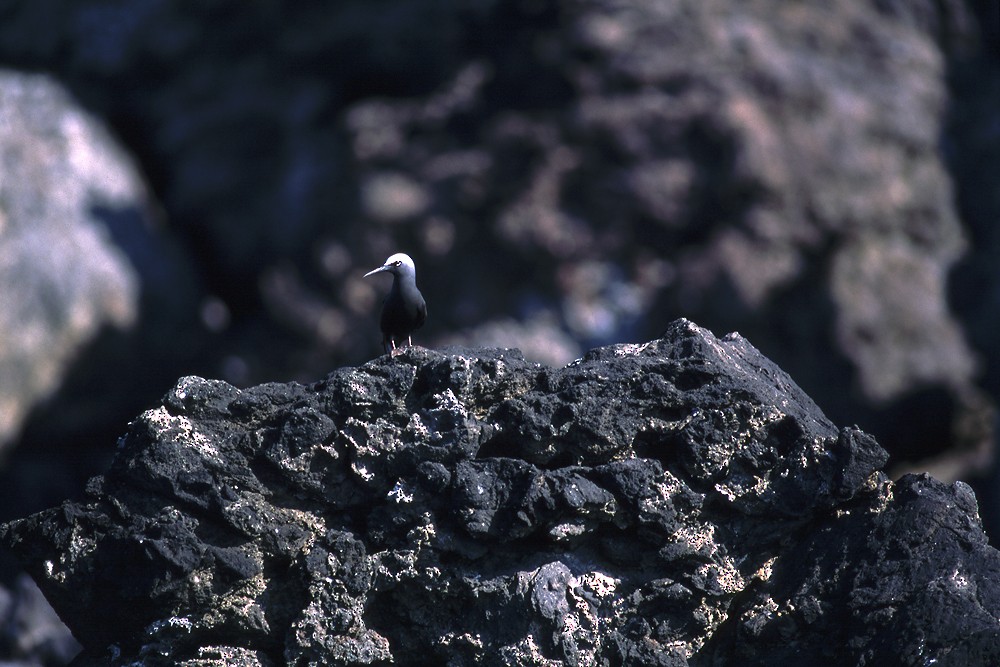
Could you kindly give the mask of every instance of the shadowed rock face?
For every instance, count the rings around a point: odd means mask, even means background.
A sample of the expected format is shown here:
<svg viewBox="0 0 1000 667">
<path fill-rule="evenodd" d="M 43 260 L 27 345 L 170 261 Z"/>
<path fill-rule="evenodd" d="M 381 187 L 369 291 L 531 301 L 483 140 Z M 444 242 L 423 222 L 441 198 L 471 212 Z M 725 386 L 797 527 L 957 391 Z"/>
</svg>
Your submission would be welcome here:
<svg viewBox="0 0 1000 667">
<path fill-rule="evenodd" d="M 163 399 L 131 424 L 108 474 L 93 480 L 84 499 L 0 527 L 0 542 L 15 552 L 86 649 L 76 664 L 301 665 L 311 664 L 660 665 L 761 664 L 889 664 L 923 664 L 950 656 L 1000 657 L 996 619 L 1000 614 L 1000 555 L 986 544 L 970 489 L 917 476 L 890 483 L 879 471 L 886 454 L 868 434 L 833 425 L 791 379 L 737 334 L 721 339 L 682 319 L 655 342 L 599 348 L 561 370 L 526 362 L 516 350 L 408 349 L 399 356 L 336 371 L 316 385 L 272 384 L 239 390 L 223 382 L 184 377 Z"/>
</svg>

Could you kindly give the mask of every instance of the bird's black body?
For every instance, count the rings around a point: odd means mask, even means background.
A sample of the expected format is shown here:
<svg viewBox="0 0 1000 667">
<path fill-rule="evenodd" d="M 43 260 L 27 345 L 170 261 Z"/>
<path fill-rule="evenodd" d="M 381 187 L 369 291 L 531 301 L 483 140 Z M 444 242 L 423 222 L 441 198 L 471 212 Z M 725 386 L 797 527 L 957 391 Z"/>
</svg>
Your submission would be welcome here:
<svg viewBox="0 0 1000 667">
<path fill-rule="evenodd" d="M 401 343 L 405 337 L 407 344 L 411 344 L 411 333 L 422 326 L 426 319 L 426 303 L 415 283 L 415 267 L 411 258 L 407 255 L 399 253 L 388 258 L 383 266 L 366 274 L 366 277 L 381 272 L 390 272 L 393 276 L 393 282 L 389 293 L 383 303 L 380 325 L 383 336 L 383 346 L 386 352 L 395 351 L 397 347 L 397 339 Z"/>
<path fill-rule="evenodd" d="M 383 346 L 388 351 L 395 348 L 397 340 L 401 342 L 404 338 L 409 342 L 412 332 L 420 328 L 426 320 L 426 303 L 419 290 L 413 282 L 401 285 L 401 280 L 398 275 L 394 275 L 392 288 L 384 301 L 380 322 L 380 326 L 383 336 Z"/>
</svg>

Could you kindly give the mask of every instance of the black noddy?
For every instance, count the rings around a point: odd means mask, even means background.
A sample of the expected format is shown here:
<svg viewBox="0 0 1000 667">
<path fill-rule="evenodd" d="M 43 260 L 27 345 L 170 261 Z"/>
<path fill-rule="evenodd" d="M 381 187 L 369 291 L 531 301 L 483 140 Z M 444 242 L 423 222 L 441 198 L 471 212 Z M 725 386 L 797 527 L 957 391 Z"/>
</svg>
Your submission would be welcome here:
<svg viewBox="0 0 1000 667">
<path fill-rule="evenodd" d="M 381 267 L 367 273 L 364 277 L 387 271 L 393 275 L 393 282 L 389 293 L 383 303 L 380 326 L 383 336 L 382 342 L 385 351 L 395 353 L 397 346 L 396 340 L 405 337 L 408 345 L 412 345 L 411 333 L 423 325 L 426 319 L 426 302 L 416 285 L 414 261 L 405 253 L 398 253 L 389 257 Z"/>
</svg>

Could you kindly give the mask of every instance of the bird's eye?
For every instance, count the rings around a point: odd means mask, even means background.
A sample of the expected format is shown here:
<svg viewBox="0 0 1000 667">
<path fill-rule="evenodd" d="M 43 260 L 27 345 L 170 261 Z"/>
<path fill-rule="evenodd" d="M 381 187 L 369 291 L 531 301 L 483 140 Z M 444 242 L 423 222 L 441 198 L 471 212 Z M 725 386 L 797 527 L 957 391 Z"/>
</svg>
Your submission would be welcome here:
<svg viewBox="0 0 1000 667">
<path fill-rule="evenodd" d="M 402 263 L 402 262 L 398 260 L 394 262 L 393 261 L 393 266 L 397 266 L 397 267 L 401 265 Z"/>
</svg>

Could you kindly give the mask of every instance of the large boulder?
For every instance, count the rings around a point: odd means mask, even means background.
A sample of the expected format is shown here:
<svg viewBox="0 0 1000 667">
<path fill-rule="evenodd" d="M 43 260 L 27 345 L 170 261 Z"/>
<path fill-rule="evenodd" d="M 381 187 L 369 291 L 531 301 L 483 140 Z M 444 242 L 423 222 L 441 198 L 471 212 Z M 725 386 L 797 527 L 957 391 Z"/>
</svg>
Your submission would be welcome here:
<svg viewBox="0 0 1000 667">
<path fill-rule="evenodd" d="M 0 449 L 16 438 L 28 413 L 60 386 L 73 362 L 103 328 L 127 328 L 134 324 L 139 312 L 140 279 L 128 257 L 113 240 L 110 220 L 141 226 L 149 197 L 135 164 L 102 123 L 79 107 L 64 88 L 48 77 L 0 70 L 0 207 L 0 439 Z"/>
<path fill-rule="evenodd" d="M 14 551 L 85 648 L 77 665 L 146 664 L 200 665 L 361 664 L 549 665 L 874 664 L 984 664 L 999 657 L 1000 553 L 987 545 L 970 488 L 913 475 L 892 483 L 880 470 L 887 456 L 869 434 L 832 424 L 788 376 L 737 334 L 720 339 L 682 319 L 653 342 L 600 348 L 559 370 L 525 361 L 517 350 L 413 349 L 334 372 L 316 385 L 270 384 L 240 390 L 224 382 L 187 377 L 131 424 L 106 475 L 93 480 L 83 498 L 0 527 L 0 543 Z"/>
</svg>

